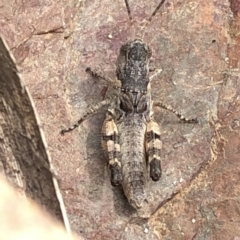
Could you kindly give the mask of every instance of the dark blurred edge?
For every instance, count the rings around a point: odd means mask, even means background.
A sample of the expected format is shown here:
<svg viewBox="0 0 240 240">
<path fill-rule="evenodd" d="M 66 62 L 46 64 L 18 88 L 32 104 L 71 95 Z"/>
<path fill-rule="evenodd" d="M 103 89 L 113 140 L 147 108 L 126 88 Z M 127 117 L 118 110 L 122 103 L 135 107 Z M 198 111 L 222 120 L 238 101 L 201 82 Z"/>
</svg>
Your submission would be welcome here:
<svg viewBox="0 0 240 240">
<path fill-rule="evenodd" d="M 51 164 L 51 160 L 48 153 L 44 136 L 39 124 L 39 122 L 33 102 L 29 93 L 18 71 L 15 61 L 2 37 L 0 35 L 0 159 L 2 163 L 2 168 L 8 181 L 18 189 L 22 193 L 36 201 L 41 205 L 49 212 L 55 216 L 64 223 L 66 230 L 70 233 L 70 228 L 63 201 L 56 178 L 52 173 L 53 169 Z"/>
</svg>

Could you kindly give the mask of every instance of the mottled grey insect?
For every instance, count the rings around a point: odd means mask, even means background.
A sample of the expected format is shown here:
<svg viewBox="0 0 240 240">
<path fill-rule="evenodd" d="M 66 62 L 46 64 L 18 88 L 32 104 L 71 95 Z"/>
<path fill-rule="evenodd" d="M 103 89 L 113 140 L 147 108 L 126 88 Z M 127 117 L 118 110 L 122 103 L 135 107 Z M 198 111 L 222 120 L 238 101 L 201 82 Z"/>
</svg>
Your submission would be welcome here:
<svg viewBox="0 0 240 240">
<path fill-rule="evenodd" d="M 116 76 L 118 80 L 113 81 L 115 90 L 114 94 L 101 102 L 89 108 L 87 112 L 76 124 L 69 128 L 61 131 L 62 134 L 71 131 L 76 128 L 90 115 L 95 112 L 104 105 L 109 105 L 103 125 L 102 130 L 102 146 L 107 159 L 111 177 L 111 184 L 114 186 L 122 185 L 125 194 L 130 204 L 136 209 L 140 209 L 147 200 L 145 188 L 148 173 L 153 181 L 158 181 L 161 176 L 162 170 L 161 170 L 160 153 L 162 146 L 160 125 L 154 120 L 153 106 L 157 106 L 175 113 L 183 122 L 192 123 L 196 123 L 197 119 L 187 119 L 172 108 L 160 102 L 153 102 L 151 98 L 151 87 L 149 73 L 149 63 L 152 52 L 149 46 L 139 39 L 135 39 L 126 43 L 121 47 L 117 62 Z M 150 22 L 165 0 L 162 0 L 148 20 Z M 130 20 L 132 19 L 130 9 L 127 0 L 125 0 Z M 100 75 L 87 67 L 88 72 L 95 76 Z"/>
</svg>

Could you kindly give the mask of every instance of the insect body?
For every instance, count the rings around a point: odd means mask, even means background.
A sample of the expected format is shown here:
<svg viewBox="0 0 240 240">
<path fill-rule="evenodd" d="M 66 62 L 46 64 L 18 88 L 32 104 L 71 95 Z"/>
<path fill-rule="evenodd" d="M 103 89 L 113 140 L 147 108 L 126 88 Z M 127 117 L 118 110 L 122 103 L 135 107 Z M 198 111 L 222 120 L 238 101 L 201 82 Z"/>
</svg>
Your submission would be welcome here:
<svg viewBox="0 0 240 240">
<path fill-rule="evenodd" d="M 111 184 L 114 186 L 122 185 L 125 194 L 130 204 L 136 209 L 140 209 L 147 202 L 146 183 L 149 174 L 153 181 L 158 181 L 161 176 L 160 152 L 162 147 L 161 134 L 160 127 L 154 119 L 153 107 L 157 106 L 173 112 L 184 122 L 197 122 L 196 119 L 187 119 L 182 116 L 176 111 L 160 102 L 154 103 L 151 98 L 151 87 L 149 73 L 149 62 L 151 55 L 151 48 L 139 39 L 135 39 L 126 43 L 121 47 L 117 62 L 117 66 L 116 75 L 118 80 L 114 82 L 115 94 L 88 109 L 88 112 L 76 124 L 69 128 L 61 131 L 62 134 L 71 131 L 77 127 L 90 115 L 95 112 L 102 106 L 107 104 L 109 105 L 103 125 L 102 130 L 102 146 L 105 153 L 110 171 Z M 97 74 L 88 67 L 87 71 L 96 76 Z"/>
<path fill-rule="evenodd" d="M 153 180 L 158 181 L 161 175 L 160 158 L 159 153 L 161 148 L 160 131 L 158 124 L 154 121 L 153 117 L 149 75 L 149 61 L 151 54 L 150 48 L 140 40 L 137 39 L 122 46 L 117 63 L 117 77 L 121 82 L 121 88 L 119 88 L 119 93 L 111 104 L 108 110 L 106 120 L 104 121 L 102 135 L 102 145 L 108 160 L 111 172 L 111 179 L 112 185 L 118 185 L 122 183 L 124 191 L 131 205 L 137 208 L 142 208 L 143 202 L 147 200 L 145 190 L 145 185 L 147 176 L 146 153 L 147 159 L 150 165 L 150 175 Z"/>
<path fill-rule="evenodd" d="M 149 165 L 150 171 L 150 176 L 153 181 L 158 181 L 161 176 L 160 151 L 162 147 L 162 143 L 160 138 L 161 132 L 160 127 L 154 119 L 153 110 L 153 105 L 158 106 L 168 110 L 176 114 L 183 122 L 195 122 L 198 120 L 192 119 L 188 120 L 182 116 L 170 107 L 159 102 L 155 103 L 151 100 L 151 88 L 149 74 L 149 60 L 151 56 L 151 50 L 145 43 L 137 39 L 122 46 L 118 57 L 116 74 L 119 81 L 117 86 L 115 84 L 116 91 L 114 95 L 98 104 L 90 108 L 86 115 L 81 118 L 78 123 L 67 129 L 62 130 L 62 134 L 71 131 L 77 127 L 90 115 L 95 112 L 103 105 L 110 104 L 102 128 L 102 146 L 108 161 L 111 177 L 111 183 L 113 186 L 122 185 L 126 196 L 133 207 L 137 209 L 141 208 L 146 201 L 147 203 L 147 197 L 145 191 L 145 187 L 148 175 L 147 164 Z M 90 69 L 86 69 L 90 72 L 95 75 Z"/>
</svg>

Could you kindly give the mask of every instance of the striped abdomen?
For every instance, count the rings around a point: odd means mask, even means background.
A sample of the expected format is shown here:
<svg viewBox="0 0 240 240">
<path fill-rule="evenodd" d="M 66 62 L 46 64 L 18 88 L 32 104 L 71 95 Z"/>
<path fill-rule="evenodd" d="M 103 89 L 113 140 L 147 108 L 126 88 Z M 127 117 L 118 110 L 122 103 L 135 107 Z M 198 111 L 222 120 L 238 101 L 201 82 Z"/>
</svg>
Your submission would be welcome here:
<svg viewBox="0 0 240 240">
<path fill-rule="evenodd" d="M 122 184 L 124 192 L 130 204 L 135 208 L 141 208 L 143 204 L 146 199 L 145 187 L 146 181 L 146 175 L 147 171 L 145 154 L 145 144 L 144 146 L 146 127 L 146 122 L 144 118 L 141 114 L 131 114 L 123 119 L 117 125 L 120 137 L 119 140 L 121 151 L 120 157 L 121 161 L 123 181 Z"/>
</svg>

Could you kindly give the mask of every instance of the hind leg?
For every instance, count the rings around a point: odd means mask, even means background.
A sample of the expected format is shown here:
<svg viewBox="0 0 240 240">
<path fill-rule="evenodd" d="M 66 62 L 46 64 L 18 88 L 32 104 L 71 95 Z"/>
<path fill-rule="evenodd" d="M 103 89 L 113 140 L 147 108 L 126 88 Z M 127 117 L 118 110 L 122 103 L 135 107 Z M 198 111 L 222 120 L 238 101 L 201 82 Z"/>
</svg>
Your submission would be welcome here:
<svg viewBox="0 0 240 240">
<path fill-rule="evenodd" d="M 102 131 L 102 147 L 104 151 L 107 158 L 111 176 L 111 182 L 112 186 L 116 186 L 121 184 L 122 182 L 122 171 L 120 157 L 120 152 L 119 137 L 117 127 L 112 117 L 108 112 L 107 116 L 103 124 Z"/>
<path fill-rule="evenodd" d="M 151 177 L 153 181 L 157 181 L 160 179 L 162 171 L 161 169 L 160 152 L 162 148 L 162 142 L 160 138 L 161 131 L 159 126 L 156 121 L 152 120 L 147 124 L 146 139 L 146 149 L 148 161 L 150 168 L 150 177 Z"/>
<path fill-rule="evenodd" d="M 170 106 L 166 105 L 163 103 L 159 101 L 158 102 L 154 102 L 153 105 L 153 107 L 159 107 L 163 109 L 167 110 L 175 114 L 182 122 L 187 123 L 198 123 L 198 119 L 196 118 L 190 119 L 186 118 Z"/>
</svg>

